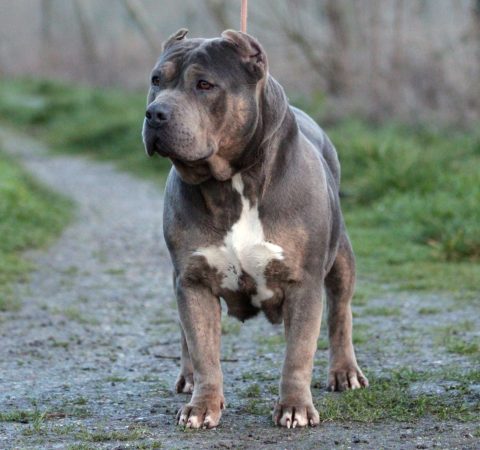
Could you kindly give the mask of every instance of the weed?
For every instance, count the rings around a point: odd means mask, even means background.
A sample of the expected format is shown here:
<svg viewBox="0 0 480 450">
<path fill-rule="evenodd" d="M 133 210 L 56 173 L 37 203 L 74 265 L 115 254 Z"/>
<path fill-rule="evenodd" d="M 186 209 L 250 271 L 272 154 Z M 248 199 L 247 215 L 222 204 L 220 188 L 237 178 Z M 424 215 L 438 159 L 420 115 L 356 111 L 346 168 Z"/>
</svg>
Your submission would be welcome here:
<svg viewBox="0 0 480 450">
<path fill-rule="evenodd" d="M 34 418 L 36 413 L 34 411 L 26 410 L 16 410 L 8 412 L 0 412 L 0 422 L 11 422 L 26 423 L 30 423 Z"/>
<path fill-rule="evenodd" d="M 265 347 L 270 350 L 273 350 L 279 346 L 285 344 L 285 338 L 283 334 L 275 334 L 277 335 L 265 336 L 260 336 L 257 338 L 257 342 Z"/>
<path fill-rule="evenodd" d="M 241 396 L 247 398 L 258 398 L 261 394 L 261 390 L 260 385 L 254 383 L 250 385 L 246 388 L 246 389 L 242 391 Z"/>
<path fill-rule="evenodd" d="M 371 327 L 365 324 L 361 324 L 357 323 L 358 324 L 354 324 L 353 328 L 352 339 L 354 344 L 357 345 L 361 345 L 367 343 L 371 338 L 369 331 Z"/>
<path fill-rule="evenodd" d="M 363 309 L 363 315 L 370 316 L 397 316 L 401 315 L 401 311 L 399 308 L 391 307 L 371 307 Z"/>
<path fill-rule="evenodd" d="M 51 313 L 57 315 L 61 315 L 65 316 L 69 320 L 84 325 L 97 325 L 100 323 L 97 318 L 92 317 L 88 317 L 83 314 L 79 309 L 73 306 L 69 306 L 63 309 L 55 308 L 51 308 Z"/>
<path fill-rule="evenodd" d="M 81 444 L 73 444 L 68 446 L 67 449 L 70 450 L 95 450 L 95 447 L 93 447 L 87 444 L 79 443 Z"/>
<path fill-rule="evenodd" d="M 222 335 L 237 335 L 240 333 L 241 327 L 241 322 L 235 319 L 228 317 L 223 317 L 222 320 L 221 325 L 221 329 Z"/>
<path fill-rule="evenodd" d="M 432 307 L 423 307 L 419 309 L 418 312 L 421 315 L 431 315 L 440 313 L 442 311 L 438 308 Z"/>
<path fill-rule="evenodd" d="M 437 327 L 434 331 L 437 337 L 436 342 L 440 345 L 444 346 L 448 352 L 463 355 L 475 357 L 480 357 L 480 338 L 476 336 L 473 336 L 468 333 L 474 331 L 476 325 L 471 321 L 464 321 L 456 324 L 445 326 Z"/>
<path fill-rule="evenodd" d="M 119 268 L 113 268 L 105 271 L 105 273 L 111 275 L 116 276 L 120 276 L 125 275 L 125 269 Z"/>
<path fill-rule="evenodd" d="M 113 383 L 117 383 L 124 382 L 128 381 L 128 379 L 129 378 L 120 376 L 114 375 L 112 375 L 105 378 L 105 381 Z"/>
<path fill-rule="evenodd" d="M 320 350 L 328 350 L 329 348 L 329 342 L 327 338 L 325 338 L 321 337 L 323 338 L 319 338 L 317 342 L 317 349 Z"/>
<path fill-rule="evenodd" d="M 244 408 L 245 411 L 251 414 L 256 415 L 267 415 L 271 413 L 271 405 L 268 404 L 263 400 L 256 398 L 250 398 Z"/>
<path fill-rule="evenodd" d="M 149 429 L 145 427 L 136 427 L 126 430 L 98 431 L 92 432 L 84 430 L 77 434 L 77 438 L 84 441 L 97 443 L 113 441 L 133 441 L 146 438 L 150 436 L 151 434 Z"/>
</svg>

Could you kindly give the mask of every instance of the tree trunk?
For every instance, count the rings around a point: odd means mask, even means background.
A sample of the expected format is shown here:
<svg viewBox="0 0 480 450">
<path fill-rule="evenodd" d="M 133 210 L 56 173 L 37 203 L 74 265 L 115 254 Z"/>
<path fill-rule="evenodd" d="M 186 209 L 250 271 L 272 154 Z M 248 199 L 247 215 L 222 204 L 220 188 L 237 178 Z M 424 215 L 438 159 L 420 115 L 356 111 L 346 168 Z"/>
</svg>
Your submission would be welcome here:
<svg viewBox="0 0 480 450">
<path fill-rule="evenodd" d="M 473 0 L 472 9 L 472 19 L 473 37 L 475 48 L 474 52 L 476 64 L 476 76 L 473 77 L 473 83 L 472 90 L 473 94 L 470 101 L 474 101 L 472 105 L 478 118 L 480 115 L 480 47 L 480 0 Z"/>
<path fill-rule="evenodd" d="M 40 65 L 43 70 L 49 70 L 54 62 L 52 51 L 54 47 L 53 42 L 53 29 L 52 24 L 53 0 L 42 0 L 40 5 L 41 11 L 40 10 L 41 18 L 41 28 L 40 32 L 41 36 L 41 52 L 40 50 L 41 58 Z"/>
<path fill-rule="evenodd" d="M 370 85 L 369 90 L 370 94 L 371 114 L 371 120 L 376 121 L 380 120 L 385 106 L 382 103 L 381 95 L 380 58 L 381 57 L 380 48 L 381 8 L 381 0 L 373 0 L 369 2 L 370 12 L 370 79 Z"/>
<path fill-rule="evenodd" d="M 326 17 L 332 34 L 332 42 L 328 56 L 329 76 L 327 80 L 328 92 L 335 96 L 342 94 L 346 94 L 350 87 L 350 81 L 348 63 L 349 51 L 349 39 L 348 28 L 346 22 L 343 4 L 340 0 L 327 0 L 325 8 Z"/>
<path fill-rule="evenodd" d="M 80 34 L 87 63 L 88 75 L 89 79 L 94 79 L 98 76 L 99 59 L 94 39 L 95 33 L 88 19 L 85 8 L 85 4 L 83 0 L 74 0 L 73 4 L 80 30 Z"/>
<path fill-rule="evenodd" d="M 149 17 L 142 3 L 138 0 L 123 0 L 126 9 L 131 20 L 138 29 L 144 38 L 150 50 L 155 57 L 158 56 L 161 51 L 161 40 L 149 19 Z"/>
</svg>

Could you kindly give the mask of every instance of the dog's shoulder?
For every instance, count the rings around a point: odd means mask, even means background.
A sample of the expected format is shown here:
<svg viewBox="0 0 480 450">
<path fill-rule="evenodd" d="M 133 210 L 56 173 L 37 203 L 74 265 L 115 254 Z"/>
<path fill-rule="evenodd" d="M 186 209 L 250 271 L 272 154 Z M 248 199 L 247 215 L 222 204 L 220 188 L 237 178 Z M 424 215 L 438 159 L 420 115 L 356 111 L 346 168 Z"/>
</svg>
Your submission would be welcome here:
<svg viewBox="0 0 480 450">
<path fill-rule="evenodd" d="M 300 131 L 307 140 L 313 145 L 320 155 L 325 167 L 332 177 L 338 189 L 340 182 L 340 164 L 338 158 L 337 151 L 326 133 L 309 115 L 300 109 L 292 106 L 292 110 L 294 114 Z"/>
</svg>

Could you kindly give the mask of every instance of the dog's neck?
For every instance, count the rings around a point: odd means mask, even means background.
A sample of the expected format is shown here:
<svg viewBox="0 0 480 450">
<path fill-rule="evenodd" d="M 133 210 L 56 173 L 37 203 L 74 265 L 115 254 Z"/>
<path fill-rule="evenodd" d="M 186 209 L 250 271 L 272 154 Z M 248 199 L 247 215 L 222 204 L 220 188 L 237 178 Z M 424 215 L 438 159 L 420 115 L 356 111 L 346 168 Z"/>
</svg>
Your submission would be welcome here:
<svg viewBox="0 0 480 450">
<path fill-rule="evenodd" d="M 291 145 L 283 145 L 287 142 L 293 143 L 298 137 L 298 125 L 283 88 L 273 77 L 269 75 L 260 97 L 260 107 L 261 113 L 256 131 L 251 141 L 246 147 L 238 166 L 236 167 L 246 179 L 252 178 L 256 180 L 258 197 L 261 198 L 271 182 L 273 173 L 282 173 Z"/>
<path fill-rule="evenodd" d="M 240 174 L 244 188 L 244 194 L 249 199 L 251 204 L 260 204 L 261 200 L 271 184 L 279 180 L 278 176 L 284 173 L 291 157 L 291 150 L 298 147 L 295 143 L 298 138 L 298 126 L 293 112 L 282 88 L 275 79 L 269 76 L 259 97 L 259 108 L 261 112 L 259 116 L 256 129 L 250 141 L 239 159 L 230 163 L 234 176 Z M 237 192 L 233 187 L 233 180 L 220 181 L 212 178 L 196 186 L 203 198 L 206 209 L 215 222 L 224 223 L 225 214 L 235 216 L 234 211 L 229 211 L 235 208 Z"/>
</svg>

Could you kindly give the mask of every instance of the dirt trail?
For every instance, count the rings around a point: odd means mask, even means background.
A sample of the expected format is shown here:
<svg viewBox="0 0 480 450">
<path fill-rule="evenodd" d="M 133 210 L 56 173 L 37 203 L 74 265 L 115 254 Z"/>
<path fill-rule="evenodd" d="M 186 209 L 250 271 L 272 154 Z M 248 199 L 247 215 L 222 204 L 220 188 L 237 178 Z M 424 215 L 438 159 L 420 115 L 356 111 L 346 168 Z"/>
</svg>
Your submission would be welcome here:
<svg viewBox="0 0 480 450">
<path fill-rule="evenodd" d="M 268 407 L 273 404 L 283 355 L 282 327 L 271 327 L 262 316 L 242 325 L 232 320 L 225 320 L 223 343 L 225 393 L 228 404 L 220 427 L 213 431 L 185 432 L 174 426 L 175 412 L 188 397 L 172 393 L 178 369 L 180 348 L 176 309 L 171 286 L 171 269 L 162 235 L 162 194 L 157 186 L 117 171 L 110 165 L 73 157 L 51 155 L 38 142 L 1 130 L 0 139 L 5 150 L 18 156 L 26 168 L 45 184 L 73 199 L 77 205 L 77 213 L 73 222 L 50 249 L 29 254 L 37 267 L 28 284 L 17 286 L 24 307 L 19 311 L 0 315 L 0 412 L 4 414 L 30 410 L 30 423 L 0 422 L 0 449 L 21 448 L 117 448 L 239 448 L 425 448 L 436 446 L 443 448 L 476 448 L 479 444 L 473 423 L 442 422 L 428 418 L 412 423 L 382 423 L 372 424 L 329 422 L 310 430 L 286 430 L 273 428 Z M 374 337 L 358 349 L 359 361 L 367 373 L 380 373 L 387 368 L 413 364 L 428 368 L 447 363 L 433 352 L 433 342 L 428 341 L 414 349 L 405 339 L 425 327 L 442 323 L 442 316 L 425 316 L 412 325 L 418 298 L 405 295 L 401 303 L 401 317 L 360 317 L 357 321 L 375 330 Z M 318 351 L 314 373 L 314 396 L 322 397 L 326 371 L 326 351 Z M 453 356 L 447 361 L 470 368 L 472 362 L 463 356 Z M 370 307 L 391 306 L 392 298 L 371 300 Z M 466 308 L 450 320 L 467 320 L 474 311 Z M 421 298 L 422 306 L 435 305 L 437 298 Z"/>
</svg>

